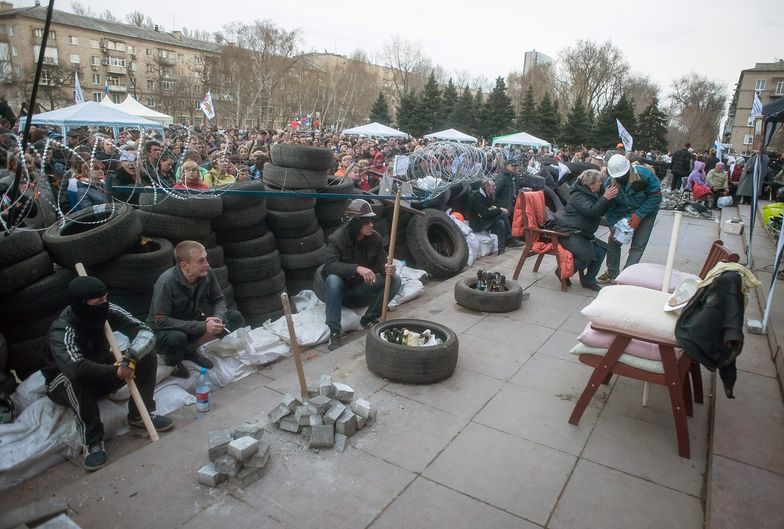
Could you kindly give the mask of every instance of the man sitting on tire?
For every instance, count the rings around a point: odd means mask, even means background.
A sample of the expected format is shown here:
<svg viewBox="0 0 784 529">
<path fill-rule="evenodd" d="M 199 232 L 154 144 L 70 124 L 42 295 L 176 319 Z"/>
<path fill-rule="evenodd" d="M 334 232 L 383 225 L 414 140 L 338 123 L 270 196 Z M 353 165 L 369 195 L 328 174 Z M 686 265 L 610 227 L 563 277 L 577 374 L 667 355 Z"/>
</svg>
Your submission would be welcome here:
<svg viewBox="0 0 784 529">
<path fill-rule="evenodd" d="M 99 398 L 119 390 L 129 379 L 135 379 L 138 390 L 149 412 L 156 410 L 153 396 L 156 380 L 157 361 L 154 352 L 155 338 L 148 327 L 125 310 L 108 302 L 106 286 L 97 278 L 87 276 L 74 278 L 68 286 L 67 293 L 69 305 L 52 324 L 49 333 L 49 347 L 45 354 L 42 372 L 46 381 L 47 395 L 53 402 L 74 409 L 78 432 L 85 447 L 84 468 L 93 472 L 107 463 L 107 456 L 103 446 L 104 430 L 98 405 Z M 104 324 L 108 320 L 113 330 L 124 332 L 131 340 L 129 349 L 125 352 L 118 366 L 104 335 Z M 146 428 L 132 398 L 129 402 L 128 422 L 131 427 Z M 175 422 L 168 417 L 151 415 L 152 422 L 157 431 L 167 431 Z"/>
<path fill-rule="evenodd" d="M 163 273 L 156 282 L 147 322 L 155 333 L 158 345 L 158 353 L 164 356 L 165 364 L 176 367 L 171 376 L 189 378 L 189 370 L 182 364 L 183 360 L 189 360 L 202 367 L 213 368 L 212 362 L 197 351 L 198 346 L 218 338 L 245 325 L 242 316 L 238 311 L 228 309 L 220 286 L 206 259 L 207 254 L 203 245 L 194 241 L 182 241 L 174 249 L 176 265 Z"/>
<path fill-rule="evenodd" d="M 489 231 L 498 237 L 498 255 L 504 253 L 506 247 L 521 247 L 523 242 L 511 237 L 511 226 L 506 208 L 495 205 L 494 198 L 496 187 L 495 180 L 487 179 L 482 182 L 480 189 L 471 193 L 469 200 L 469 226 L 476 232 Z"/>
<path fill-rule="evenodd" d="M 373 228 L 373 218 L 375 214 L 367 200 L 356 199 L 351 202 L 346 211 L 347 222 L 330 236 L 327 242 L 327 254 L 322 273 L 324 281 L 326 309 L 326 324 L 330 328 L 329 351 L 334 350 L 341 346 L 341 307 L 345 303 L 349 306 L 369 306 L 361 319 L 362 327 L 368 327 L 378 322 L 382 307 L 385 284 L 388 276 L 392 276 L 390 299 L 395 296 L 401 285 L 401 279 L 395 272 L 395 265 L 387 265 L 382 238 Z"/>
</svg>

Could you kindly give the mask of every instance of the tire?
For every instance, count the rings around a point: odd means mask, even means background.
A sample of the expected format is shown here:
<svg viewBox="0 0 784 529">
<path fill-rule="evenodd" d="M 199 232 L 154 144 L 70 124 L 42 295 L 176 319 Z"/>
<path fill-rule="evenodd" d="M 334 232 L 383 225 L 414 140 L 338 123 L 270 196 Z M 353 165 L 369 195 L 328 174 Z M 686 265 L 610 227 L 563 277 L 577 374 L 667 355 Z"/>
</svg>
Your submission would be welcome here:
<svg viewBox="0 0 784 529">
<path fill-rule="evenodd" d="M 229 209 L 234 209 L 252 206 L 264 201 L 264 196 L 244 195 L 236 195 L 222 194 L 221 197 L 224 212 Z M 246 182 L 237 182 L 231 185 L 228 189 L 242 191 L 264 191 L 265 187 L 262 181 L 250 181 Z"/>
<path fill-rule="evenodd" d="M 237 258 L 258 256 L 268 254 L 276 249 L 276 240 L 272 232 L 268 232 L 260 237 L 244 241 L 227 243 L 223 243 L 223 250 L 226 258 Z"/>
<path fill-rule="evenodd" d="M 322 230 L 324 234 L 324 238 L 326 242 L 332 234 L 333 233 L 343 225 L 341 223 L 340 225 L 326 226 L 324 226 Z"/>
<path fill-rule="evenodd" d="M 10 234 L 6 233 L 0 233 L 0 268 L 5 268 L 31 257 L 43 251 L 44 245 L 39 233 L 34 231 L 29 231 L 22 229 L 15 229 Z"/>
<path fill-rule="evenodd" d="M 339 224 L 343 222 L 346 210 L 350 201 L 346 200 L 336 200 L 338 201 L 322 202 L 318 202 L 315 208 L 316 217 L 319 223 L 330 222 L 335 222 Z"/>
<path fill-rule="evenodd" d="M 286 238 L 304 237 L 312 234 L 321 228 L 315 220 L 312 223 L 306 226 L 298 228 L 278 228 L 274 230 L 275 237 Z"/>
<path fill-rule="evenodd" d="M 412 202 L 411 207 L 422 210 L 425 209 L 435 209 L 443 211 L 451 196 L 450 188 L 448 188 L 434 198 L 424 198 L 428 196 L 428 192 L 414 187 L 414 194 L 422 198 L 417 202 Z"/>
<path fill-rule="evenodd" d="M 5 371 L 7 363 L 8 355 L 8 345 L 5 336 L 0 332 L 0 372 Z"/>
<path fill-rule="evenodd" d="M 282 309 L 282 303 L 280 297 L 281 291 L 267 296 L 248 298 L 237 298 L 236 301 L 239 311 L 246 317 L 256 315 L 270 313 Z"/>
<path fill-rule="evenodd" d="M 325 171 L 332 166 L 334 159 L 333 153 L 330 149 L 305 146 L 293 144 L 275 144 L 271 146 L 270 152 L 272 161 L 275 165 L 283 167 L 305 169 L 319 171 Z M 265 166 L 263 175 L 267 175 Z"/>
<path fill-rule="evenodd" d="M 267 216 L 267 210 L 265 202 L 260 202 L 247 207 L 226 210 L 222 215 L 212 220 L 212 225 L 215 230 L 227 230 L 247 226 L 255 225 L 265 220 Z"/>
<path fill-rule="evenodd" d="M 141 210 L 137 212 L 141 221 L 143 234 L 150 237 L 160 237 L 175 241 L 207 239 L 210 234 L 210 219 L 197 218 L 191 218 L 154 213 Z"/>
<path fill-rule="evenodd" d="M 51 325 L 59 316 L 62 311 L 62 309 L 42 315 L 36 315 L 33 319 L 9 322 L 10 324 L 3 327 L 2 331 L 6 338 L 10 342 L 19 342 L 28 340 L 48 334 Z"/>
<path fill-rule="evenodd" d="M 18 262 L 0 270 L 0 296 L 4 296 L 28 286 L 45 277 L 53 272 L 53 266 L 49 254 L 44 251 L 39 252 L 39 253 Z"/>
<path fill-rule="evenodd" d="M 308 268 L 316 267 L 324 263 L 326 258 L 326 246 L 322 246 L 315 250 L 310 252 L 299 254 L 281 254 L 280 257 L 282 267 L 284 270 Z"/>
<path fill-rule="evenodd" d="M 371 328 L 366 337 L 365 351 L 368 368 L 380 377 L 394 382 L 414 384 L 428 384 L 443 380 L 451 376 L 457 364 L 459 344 L 457 336 L 452 330 L 437 323 L 423 320 L 407 319 L 399 319 L 380 323 Z M 406 328 L 414 332 L 421 332 L 428 329 L 443 340 L 441 344 L 429 347 L 412 347 L 389 343 L 380 337 L 382 332 L 393 327 Z"/>
<path fill-rule="evenodd" d="M 222 246 L 216 246 L 212 248 L 206 249 L 207 255 L 207 260 L 211 268 L 216 268 L 224 266 L 224 251 Z"/>
<path fill-rule="evenodd" d="M 269 278 L 279 273 L 281 269 L 281 260 L 279 252 L 277 250 L 262 256 L 226 259 L 226 265 L 229 271 L 229 278 L 232 283 L 238 283 L 258 281 Z"/>
<path fill-rule="evenodd" d="M 218 240 L 224 248 L 224 253 L 226 250 L 226 246 L 231 243 L 241 242 L 259 238 L 267 233 L 267 226 L 263 221 L 254 225 L 241 227 L 228 230 L 219 230 L 215 232 Z"/>
<path fill-rule="evenodd" d="M 318 269 L 324 264 L 316 266 L 298 269 L 291 269 L 286 271 L 286 279 L 307 279 L 312 280 L 317 269 Z"/>
<path fill-rule="evenodd" d="M 328 176 L 326 170 L 311 170 L 300 168 L 293 168 L 275 165 L 266 162 L 263 169 L 263 181 L 268 184 L 287 190 L 320 189 L 326 185 Z"/>
<path fill-rule="evenodd" d="M 300 254 L 310 252 L 316 250 L 324 245 L 324 234 L 322 230 L 318 230 L 311 234 L 298 238 L 289 239 L 279 238 L 275 239 L 276 248 L 283 254 Z"/>
<path fill-rule="evenodd" d="M 353 180 L 341 177 L 328 177 L 326 186 L 318 189 L 318 193 L 349 194 L 356 194 L 356 189 Z M 326 204 L 331 202 L 348 200 L 347 199 L 337 198 L 317 198 L 317 204 Z"/>
<path fill-rule="evenodd" d="M 150 286 L 150 290 L 136 291 L 118 289 L 114 289 L 110 294 L 110 301 L 129 312 L 135 317 L 141 321 L 145 321 L 149 314 L 154 292 Z"/>
<path fill-rule="evenodd" d="M 286 280 L 286 275 L 282 270 L 275 275 L 266 279 L 258 281 L 237 283 L 233 283 L 234 289 L 234 299 L 247 298 L 253 298 L 266 296 L 281 292 L 285 288 Z"/>
<path fill-rule="evenodd" d="M 267 206 L 270 211 L 295 211 L 311 209 L 316 206 L 316 198 L 307 198 L 296 196 L 287 195 L 281 196 L 266 196 L 266 200 Z M 315 189 L 301 189 L 301 193 L 315 193 Z"/>
<path fill-rule="evenodd" d="M 214 218 L 220 216 L 223 210 L 223 203 L 220 196 L 180 198 L 162 193 L 142 193 L 139 197 L 139 204 L 145 211 L 182 217 L 197 218 Z"/>
<path fill-rule="evenodd" d="M 235 304 L 234 290 L 234 286 L 230 284 L 225 288 L 221 290 L 227 307 Z"/>
<path fill-rule="evenodd" d="M 476 277 L 469 277 L 462 279 L 455 284 L 454 295 L 455 301 L 462 306 L 474 310 L 485 312 L 497 313 L 510 312 L 518 309 L 521 305 L 523 297 L 522 289 L 518 283 L 513 281 L 506 283 L 507 291 L 501 292 L 496 292 L 480 291 L 473 288 L 477 281 Z"/>
<path fill-rule="evenodd" d="M 211 249 L 217 246 L 217 236 L 215 231 L 211 231 L 209 235 L 205 238 L 195 240 L 203 245 L 207 249 Z M 181 241 L 171 241 L 174 246 Z"/>
<path fill-rule="evenodd" d="M 549 187 L 545 187 L 543 188 L 545 199 L 545 203 L 548 208 L 552 212 L 558 217 L 563 211 L 564 207 L 562 202 L 560 198 L 554 190 Z"/>
<path fill-rule="evenodd" d="M 44 246 L 54 261 L 63 266 L 72 267 L 79 261 L 86 266 L 109 260 L 119 255 L 139 239 L 142 232 L 142 225 L 136 211 L 124 204 L 115 205 L 105 204 L 83 210 L 71 217 L 62 225 L 58 223 L 48 228 L 43 235 Z M 84 224 L 84 223 L 102 222 L 99 224 Z"/>
<path fill-rule="evenodd" d="M 466 265 L 468 257 L 468 247 L 464 237 L 454 222 L 444 213 L 438 210 L 430 209 L 424 209 L 425 215 L 413 217 L 406 228 L 406 239 L 408 248 L 418 265 L 436 278 L 449 278 L 462 271 Z"/>
<path fill-rule="evenodd" d="M 145 244 L 135 244 L 123 254 L 108 262 L 92 266 L 88 269 L 90 274 L 102 280 L 110 291 L 114 288 L 143 291 L 152 290 L 160 274 L 174 265 L 173 245 L 167 239 L 159 238 L 147 239 Z"/>
<path fill-rule="evenodd" d="M 49 347 L 49 339 L 48 334 L 25 341 L 14 343 L 8 345 L 8 359 L 6 367 L 10 370 L 14 370 L 21 381 L 25 379 L 43 367 L 45 358 Z"/>
<path fill-rule="evenodd" d="M 216 278 L 221 289 L 226 288 L 230 284 L 229 277 L 229 272 L 228 268 L 225 264 L 224 266 L 212 269 L 214 274 L 215 274 Z"/>
<path fill-rule="evenodd" d="M 270 211 L 266 221 L 269 228 L 277 235 L 277 229 L 293 229 L 308 226 L 316 222 L 315 210 L 312 208 L 310 209 L 295 211 Z"/>
<path fill-rule="evenodd" d="M 325 293 L 324 280 L 322 276 L 323 264 L 316 269 L 313 278 L 313 290 L 319 300 L 325 302 Z"/>
<path fill-rule="evenodd" d="M 57 270 L 52 274 L 24 288 L 5 298 L 3 303 L 0 303 L 0 320 L 7 321 L 32 320 L 40 315 L 62 310 L 68 303 L 66 292 L 69 283 L 75 276 L 74 272 L 66 268 L 62 268 Z"/>
<path fill-rule="evenodd" d="M 313 278 L 288 278 L 287 276 L 285 289 L 287 293 L 291 296 L 298 294 L 304 290 L 313 290 Z"/>
</svg>

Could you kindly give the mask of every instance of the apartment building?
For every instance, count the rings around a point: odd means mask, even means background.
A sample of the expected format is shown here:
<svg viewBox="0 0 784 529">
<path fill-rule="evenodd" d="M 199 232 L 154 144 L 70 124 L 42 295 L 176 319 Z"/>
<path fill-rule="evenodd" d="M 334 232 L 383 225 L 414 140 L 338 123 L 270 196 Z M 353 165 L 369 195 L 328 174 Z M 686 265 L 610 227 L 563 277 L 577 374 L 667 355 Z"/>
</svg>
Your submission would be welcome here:
<svg viewBox="0 0 784 529">
<path fill-rule="evenodd" d="M 784 96 L 784 59 L 768 63 L 756 63 L 753 68 L 742 70 L 729 107 L 727 123 L 724 130 L 724 140 L 732 144 L 735 153 L 747 153 L 751 148 L 754 136 L 754 130 L 748 124 L 748 119 L 750 114 L 755 93 L 757 93 L 763 105 L 770 103 Z"/>
</svg>

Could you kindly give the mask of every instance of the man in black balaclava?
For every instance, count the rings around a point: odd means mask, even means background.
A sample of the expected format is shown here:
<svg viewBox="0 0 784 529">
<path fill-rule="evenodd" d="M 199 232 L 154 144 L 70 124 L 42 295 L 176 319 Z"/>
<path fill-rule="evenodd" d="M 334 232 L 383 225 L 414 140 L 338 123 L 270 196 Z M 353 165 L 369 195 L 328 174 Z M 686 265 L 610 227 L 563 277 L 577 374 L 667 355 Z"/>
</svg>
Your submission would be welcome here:
<svg viewBox="0 0 784 529">
<path fill-rule="evenodd" d="M 395 265 L 387 265 L 382 236 L 373 230 L 373 218 L 376 216 L 367 200 L 357 199 L 351 202 L 346 211 L 348 222 L 332 234 L 327 241 L 327 256 L 321 273 L 324 280 L 326 312 L 326 325 L 330 328 L 329 351 L 336 349 L 341 346 L 341 309 L 344 304 L 350 307 L 368 306 L 366 313 L 361 317 L 361 324 L 366 328 L 377 322 L 382 310 L 384 289 L 388 274 L 392 276 L 390 299 L 395 296 L 401 285 L 401 279 L 395 272 Z"/>
<path fill-rule="evenodd" d="M 175 424 L 171 418 L 151 414 L 155 410 L 154 393 L 157 362 L 154 352 L 155 339 L 151 330 L 143 323 L 121 308 L 108 302 L 108 293 L 104 284 L 97 278 L 86 276 L 74 278 L 68 286 L 67 295 L 69 304 L 51 326 L 49 333 L 49 349 L 46 353 L 42 372 L 46 380 L 47 394 L 55 403 L 72 408 L 76 416 L 76 424 L 85 448 L 84 468 L 92 472 L 105 465 L 108 460 L 103 446 L 104 434 L 98 404 L 99 399 L 118 390 L 130 379 L 135 379 L 137 387 L 157 431 L 167 431 Z M 130 346 L 124 353 L 120 363 L 116 364 L 103 330 L 107 320 L 113 329 L 121 332 L 131 339 Z M 129 400 L 128 426 L 145 428 L 134 402 Z"/>
</svg>

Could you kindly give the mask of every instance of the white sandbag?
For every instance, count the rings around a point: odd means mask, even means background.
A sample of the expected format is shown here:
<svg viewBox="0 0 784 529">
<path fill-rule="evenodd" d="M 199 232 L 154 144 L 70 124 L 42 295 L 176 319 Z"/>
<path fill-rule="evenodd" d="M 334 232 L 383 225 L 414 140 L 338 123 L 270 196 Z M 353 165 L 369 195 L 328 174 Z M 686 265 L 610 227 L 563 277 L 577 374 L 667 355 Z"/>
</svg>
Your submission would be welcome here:
<svg viewBox="0 0 784 529">
<path fill-rule="evenodd" d="M 493 254 L 497 253 L 498 249 L 498 239 L 496 235 L 491 233 L 485 232 L 479 232 L 475 233 L 480 245 L 480 256 L 482 257 Z"/>
<path fill-rule="evenodd" d="M 169 366 L 164 363 L 160 357 L 158 360 L 156 376 L 156 386 L 173 372 L 175 366 Z M 107 395 L 107 398 L 113 401 L 118 402 L 125 401 L 130 399 L 130 391 L 128 385 L 126 384 L 114 393 Z"/>
<path fill-rule="evenodd" d="M 421 295 L 424 290 L 424 285 L 419 279 L 402 279 L 401 286 L 397 294 L 389 301 L 388 306 L 389 310 L 393 311 L 400 305 Z"/>
<path fill-rule="evenodd" d="M 30 376 L 21 383 L 10 397 L 15 406 L 17 415 L 21 415 L 23 411 L 37 400 L 46 395 L 46 389 L 45 378 L 40 370 Z"/>
<path fill-rule="evenodd" d="M 187 405 L 195 404 L 196 400 L 195 396 L 176 384 L 170 384 L 160 388 L 156 388 L 154 397 L 156 404 L 156 409 L 155 413 L 159 415 L 166 415 L 175 411 Z"/>
</svg>

